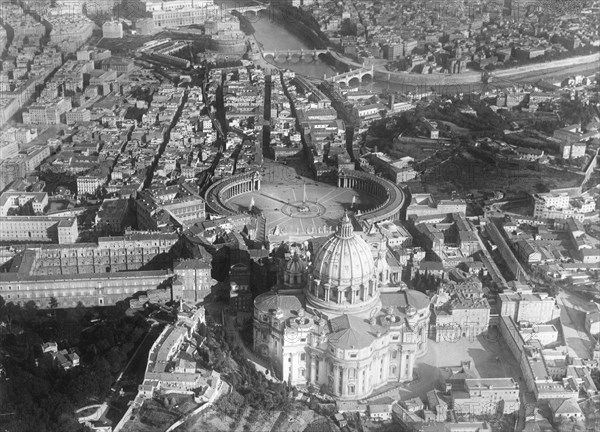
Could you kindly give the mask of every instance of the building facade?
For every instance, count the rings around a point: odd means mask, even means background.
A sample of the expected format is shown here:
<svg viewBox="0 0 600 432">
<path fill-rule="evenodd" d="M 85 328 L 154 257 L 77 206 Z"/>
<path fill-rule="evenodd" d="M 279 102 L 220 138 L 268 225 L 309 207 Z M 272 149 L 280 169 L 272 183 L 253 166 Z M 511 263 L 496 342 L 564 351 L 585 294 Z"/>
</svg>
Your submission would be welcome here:
<svg viewBox="0 0 600 432">
<path fill-rule="evenodd" d="M 8 272 L 0 274 L 0 295 L 8 301 L 23 304 L 33 300 L 39 308 L 47 308 L 51 297 L 56 298 L 60 307 L 75 307 L 80 300 L 86 306 L 112 305 L 139 292 L 160 291 L 169 290 L 165 295 L 169 298 L 185 298 L 194 298 L 193 294 L 188 295 L 187 290 L 194 291 L 194 285 L 190 284 L 181 286 L 173 282 L 174 276 L 171 270 L 172 260 L 170 252 L 179 239 L 176 233 L 162 233 L 131 232 L 119 237 L 104 237 L 99 239 L 97 243 L 82 243 L 59 245 L 44 245 L 28 248 L 14 257 Z M 147 265 L 163 270 L 142 270 Z M 185 285 L 185 278 L 176 272 L 176 281 L 182 279 Z M 155 289 L 165 284 L 160 290 Z"/>
<path fill-rule="evenodd" d="M 31 205 L 31 209 L 35 214 L 42 213 L 48 204 L 48 194 L 44 192 L 31 192 L 7 191 L 0 196 L 0 216 L 7 216 L 10 209 L 20 209 L 28 205 Z"/>
<path fill-rule="evenodd" d="M 211 265 L 199 259 L 182 260 L 174 266 L 174 272 L 177 278 L 177 282 L 181 282 L 181 298 L 188 301 L 199 302 L 203 300 L 207 295 L 211 293 L 212 280 L 211 275 Z M 179 298 L 179 292 L 173 296 Z M 174 282 L 174 293 L 176 284 Z"/>
<path fill-rule="evenodd" d="M 23 305 L 30 301 L 34 302 L 39 309 L 50 308 L 49 302 L 52 297 L 56 299 L 59 308 L 75 307 L 80 301 L 85 306 L 107 306 L 112 305 L 140 291 L 146 291 L 154 289 L 160 284 L 170 278 L 170 273 L 166 271 L 141 271 L 137 272 L 47 276 L 43 277 L 5 273 L 0 274 L 0 295 L 8 302 L 12 302 Z"/>
<path fill-rule="evenodd" d="M 26 242 L 30 243 L 47 242 L 52 242 L 62 244 L 66 244 L 75 243 L 79 234 L 76 218 L 44 216 L 4 216 L 0 218 L 0 241 L 5 242 Z"/>
<path fill-rule="evenodd" d="M 460 415 L 482 415 L 509 414 L 519 410 L 520 405 L 519 392 L 519 385 L 511 378 L 486 378 L 482 379 L 464 379 L 464 389 L 453 389 L 452 394 L 455 412 Z"/>
<path fill-rule="evenodd" d="M 522 322 L 535 324 L 546 323 L 551 321 L 559 316 L 560 310 L 554 297 L 550 297 L 545 293 L 516 293 L 506 292 L 499 295 L 500 313 L 501 316 L 510 317 L 517 323 Z"/>
</svg>

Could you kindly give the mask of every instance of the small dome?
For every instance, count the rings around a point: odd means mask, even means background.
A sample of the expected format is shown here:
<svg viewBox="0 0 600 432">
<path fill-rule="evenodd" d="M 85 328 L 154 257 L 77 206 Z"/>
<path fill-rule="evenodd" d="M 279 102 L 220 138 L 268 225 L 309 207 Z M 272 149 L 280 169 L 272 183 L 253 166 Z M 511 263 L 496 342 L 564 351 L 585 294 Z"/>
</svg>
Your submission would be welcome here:
<svg viewBox="0 0 600 432">
<path fill-rule="evenodd" d="M 303 259 L 299 257 L 295 252 L 293 256 L 290 260 L 289 260 L 286 266 L 286 272 L 292 274 L 303 274 L 306 270 L 306 266 Z"/>
<path fill-rule="evenodd" d="M 306 265 L 303 259 L 295 252 L 291 259 L 286 263 L 283 278 L 283 284 L 285 288 L 291 289 L 295 289 L 303 287 L 305 283 L 306 279 Z"/>
<path fill-rule="evenodd" d="M 368 284 L 375 273 L 375 264 L 368 244 L 360 237 L 354 234 L 352 223 L 346 213 L 340 222 L 336 233 L 330 236 L 326 242 L 321 246 L 315 255 L 313 275 L 315 279 L 319 279 L 323 283 L 328 283 L 334 286 L 357 286 L 361 284 Z"/>
</svg>

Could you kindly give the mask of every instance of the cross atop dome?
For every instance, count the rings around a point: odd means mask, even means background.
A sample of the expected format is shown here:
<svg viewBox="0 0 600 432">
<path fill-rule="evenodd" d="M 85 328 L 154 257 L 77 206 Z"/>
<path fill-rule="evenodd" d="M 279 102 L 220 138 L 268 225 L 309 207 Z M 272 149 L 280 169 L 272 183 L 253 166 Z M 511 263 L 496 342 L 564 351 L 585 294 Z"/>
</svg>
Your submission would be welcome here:
<svg viewBox="0 0 600 432">
<path fill-rule="evenodd" d="M 351 221 L 348 215 L 347 211 L 345 211 L 344 215 L 341 219 L 338 225 L 337 233 L 338 237 L 345 238 L 350 238 L 354 236 L 354 229 Z"/>
</svg>

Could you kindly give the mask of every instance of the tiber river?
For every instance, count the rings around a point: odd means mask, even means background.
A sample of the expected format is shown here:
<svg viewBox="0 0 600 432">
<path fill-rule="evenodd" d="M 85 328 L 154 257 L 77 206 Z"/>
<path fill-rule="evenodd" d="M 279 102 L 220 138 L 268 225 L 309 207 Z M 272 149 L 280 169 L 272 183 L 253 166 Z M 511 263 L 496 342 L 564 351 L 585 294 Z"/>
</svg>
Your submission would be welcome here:
<svg viewBox="0 0 600 432">
<path fill-rule="evenodd" d="M 275 50 L 287 50 L 310 49 L 314 47 L 285 28 L 285 22 L 277 22 L 265 12 L 252 22 L 255 32 L 254 36 L 257 41 L 266 51 Z M 309 63 L 303 61 L 279 63 L 274 64 L 281 68 L 287 68 L 303 75 L 323 80 L 324 75 L 330 76 L 335 74 L 336 70 L 330 65 L 319 60 Z M 542 78 L 554 82 L 576 74 L 590 75 L 596 72 L 597 65 L 590 64 L 571 69 L 546 71 L 530 77 L 522 78 L 521 82 L 535 82 Z M 359 84 L 361 88 L 383 91 L 382 90 L 402 91 L 406 90 L 406 86 L 399 84 L 370 81 Z M 245 4 L 248 0 L 216 0 L 215 4 L 227 6 Z M 501 87 L 512 86 L 510 82 L 495 81 L 492 87 Z M 472 84 L 468 87 L 479 91 L 481 84 Z"/>
<path fill-rule="evenodd" d="M 310 49 L 312 47 L 283 27 L 277 22 L 266 17 L 253 23 L 255 31 L 254 35 L 256 39 L 266 51 L 275 50 L 287 50 Z M 301 61 L 298 62 L 274 63 L 280 67 L 287 68 L 303 75 L 310 76 L 316 78 L 323 78 L 324 74 L 331 76 L 336 72 L 331 66 L 319 60 L 315 62 L 308 63 Z"/>
</svg>

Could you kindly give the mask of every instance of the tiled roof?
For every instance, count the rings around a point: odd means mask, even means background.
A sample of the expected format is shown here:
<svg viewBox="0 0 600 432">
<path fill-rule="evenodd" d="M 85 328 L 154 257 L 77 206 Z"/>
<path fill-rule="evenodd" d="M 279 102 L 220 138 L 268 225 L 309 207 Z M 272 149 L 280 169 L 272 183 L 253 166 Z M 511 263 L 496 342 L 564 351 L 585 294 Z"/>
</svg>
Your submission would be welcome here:
<svg viewBox="0 0 600 432">
<path fill-rule="evenodd" d="M 428 308 L 430 302 L 428 296 L 418 291 L 409 289 L 391 293 L 381 293 L 381 299 L 383 304 L 387 306 L 397 306 L 401 311 L 405 310 L 407 306 L 412 306 L 419 310 Z"/>
<path fill-rule="evenodd" d="M 295 312 L 304 307 L 303 300 L 300 295 L 280 295 L 274 292 L 269 292 L 259 295 L 255 300 L 255 307 L 263 312 L 272 312 L 278 309 L 278 308 L 282 310 L 285 316 L 291 316 L 293 311 Z"/>
<path fill-rule="evenodd" d="M 333 319 L 329 322 L 331 333 L 329 337 L 329 343 L 334 346 L 340 349 L 350 349 L 354 348 L 359 349 L 369 346 L 375 339 L 379 326 L 370 324 L 365 319 L 347 315 L 343 315 Z"/>
</svg>

